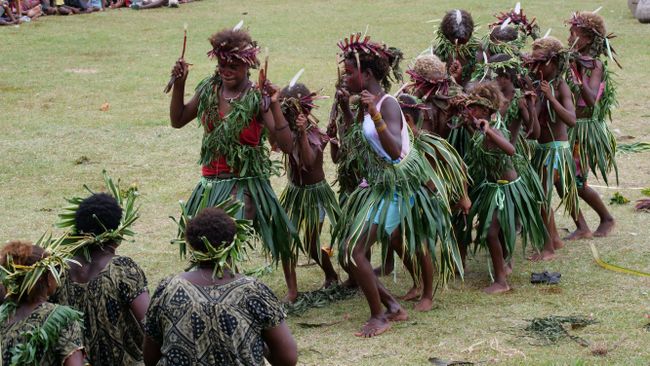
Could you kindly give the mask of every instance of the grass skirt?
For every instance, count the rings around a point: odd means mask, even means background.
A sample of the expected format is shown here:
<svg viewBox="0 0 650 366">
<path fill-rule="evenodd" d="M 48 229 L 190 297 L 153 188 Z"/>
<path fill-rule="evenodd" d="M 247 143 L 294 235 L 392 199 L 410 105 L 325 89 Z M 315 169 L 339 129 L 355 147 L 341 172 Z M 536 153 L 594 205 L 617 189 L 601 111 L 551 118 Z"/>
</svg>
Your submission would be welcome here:
<svg viewBox="0 0 650 366">
<path fill-rule="evenodd" d="M 334 192 L 326 180 L 315 184 L 302 186 L 297 186 L 289 182 L 280 197 L 280 203 L 286 212 L 294 227 L 302 233 L 302 241 L 301 250 L 305 253 L 310 254 L 309 240 L 315 235 L 319 240 L 320 236 L 320 226 L 321 210 L 324 210 L 330 221 L 331 226 L 335 227 L 338 219 L 341 214 L 339 203 Z"/>
<path fill-rule="evenodd" d="M 586 181 L 589 169 L 597 178 L 600 175 L 605 183 L 609 185 L 607 175 L 613 170 L 615 173 L 617 184 L 618 182 L 618 170 L 615 158 L 616 152 L 616 139 L 606 122 L 588 118 L 583 119 L 578 119 L 576 125 L 569 130 L 569 140 L 572 146 L 578 145 L 575 154 L 580 164 L 580 173 Z"/>
<path fill-rule="evenodd" d="M 190 196 L 185 206 L 187 217 L 190 219 L 196 215 L 201 207 L 212 207 L 232 198 L 231 193 L 236 189 L 235 199 L 242 202 L 246 203 L 245 196 L 250 196 L 250 201 L 255 207 L 255 216 L 252 222 L 254 230 L 259 236 L 266 250 L 271 256 L 276 261 L 282 258 L 292 259 L 297 255 L 299 247 L 299 239 L 297 231 L 279 202 L 267 178 L 254 177 L 221 179 L 202 177 Z M 244 209 L 235 216 L 240 219 L 244 218 Z M 207 205 L 202 205 L 202 199 L 207 199 Z M 183 238 L 184 232 L 179 232 L 179 237 Z M 208 196 L 203 197 L 207 190 Z"/>
<path fill-rule="evenodd" d="M 579 206 L 576 175 L 575 163 L 572 156 L 572 152 L 568 141 L 553 141 L 549 143 L 541 143 L 537 145 L 531 165 L 536 171 L 542 182 L 545 193 L 545 203 L 547 211 L 551 209 L 551 205 L 554 189 L 554 183 L 556 179 L 562 192 L 560 206 L 564 206 L 566 212 L 572 215 L 577 214 Z"/>
<path fill-rule="evenodd" d="M 538 178 L 523 175 L 511 182 L 500 181 L 496 183 L 486 181 L 474 188 L 471 193 L 471 198 L 474 203 L 467 221 L 472 222 L 476 217 L 477 223 L 476 243 L 487 248 L 487 239 L 489 228 L 495 214 L 499 223 L 508 257 L 512 255 L 515 247 L 517 232 L 517 223 L 521 223 L 521 231 L 523 250 L 530 243 L 535 249 L 539 250 L 543 247 L 546 236 L 546 230 L 541 215 L 541 205 L 545 198 L 541 185 Z"/>
<path fill-rule="evenodd" d="M 419 252 L 431 252 L 442 279 L 450 278 L 457 268 L 462 272 L 460 254 L 451 229 L 450 210 L 445 194 L 432 192 L 424 185 L 435 173 L 432 167 L 419 149 L 419 143 L 415 141 L 410 152 L 401 162 L 384 167 L 385 171 L 383 177 L 368 179 L 369 187 L 358 187 L 347 199 L 341 215 L 333 234 L 335 241 L 339 248 L 339 259 L 346 264 L 355 245 L 373 244 L 360 242 L 376 219 L 377 231 L 377 239 L 381 244 L 382 262 L 384 262 L 390 246 L 391 233 L 386 232 L 385 228 L 389 223 L 389 209 L 396 207 L 388 203 L 396 202 L 399 224 L 398 228 L 405 254 L 414 259 Z M 436 257 L 437 242 L 440 241 L 440 259 Z"/>
</svg>

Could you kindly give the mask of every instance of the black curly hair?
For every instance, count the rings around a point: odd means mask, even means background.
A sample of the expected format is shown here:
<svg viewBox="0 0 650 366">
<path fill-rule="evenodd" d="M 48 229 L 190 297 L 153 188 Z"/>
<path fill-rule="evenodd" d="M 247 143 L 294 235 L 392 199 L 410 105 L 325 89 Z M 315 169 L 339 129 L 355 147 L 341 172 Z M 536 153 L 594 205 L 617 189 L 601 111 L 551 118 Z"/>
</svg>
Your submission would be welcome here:
<svg viewBox="0 0 650 366">
<path fill-rule="evenodd" d="M 373 53 L 367 53 L 359 52 L 358 54 L 360 67 L 362 71 L 369 70 L 372 74 L 380 83 L 385 90 L 385 91 L 389 91 L 393 82 L 402 80 L 401 71 L 399 65 L 403 58 L 403 54 L 400 49 L 393 47 L 389 47 L 386 52 L 389 57 L 383 57 Z M 355 66 L 357 62 L 355 54 L 351 52 L 345 54 L 345 61 L 352 62 Z"/>
<path fill-rule="evenodd" d="M 504 28 L 498 26 L 493 28 L 490 32 L 490 39 L 493 41 L 507 42 L 511 42 L 517 40 L 519 36 L 519 32 L 516 28 L 512 26 L 508 26 Z"/>
<path fill-rule="evenodd" d="M 461 9 L 453 9 L 455 10 L 448 11 L 443 18 L 440 27 L 441 33 L 452 43 L 465 44 L 470 40 L 474 30 L 474 22 L 470 13 Z M 460 23 L 458 20 L 460 14 Z"/>
<path fill-rule="evenodd" d="M 227 214 L 223 209 L 214 207 L 208 207 L 199 212 L 196 216 L 187 223 L 186 230 L 186 240 L 191 247 L 195 250 L 203 252 L 208 251 L 202 238 L 205 238 L 213 247 L 217 248 L 223 245 L 224 243 L 229 244 L 233 241 L 236 234 L 236 227 L 235 222 L 232 217 Z"/>
<path fill-rule="evenodd" d="M 513 67 L 499 67 L 496 71 L 496 75 L 506 77 L 518 87 L 518 79 L 517 70 Z M 500 54 L 495 54 L 490 56 L 488 60 L 488 64 L 492 63 L 496 63 L 505 62 L 511 60 L 512 58 L 511 56 L 503 53 L 498 53 Z"/>
<path fill-rule="evenodd" d="M 107 231 L 114 230 L 119 226 L 122 215 L 122 209 L 112 195 L 105 193 L 96 193 L 84 199 L 79 205 L 79 207 L 75 214 L 75 225 L 77 233 L 82 234 L 90 234 L 99 235 Z"/>
</svg>

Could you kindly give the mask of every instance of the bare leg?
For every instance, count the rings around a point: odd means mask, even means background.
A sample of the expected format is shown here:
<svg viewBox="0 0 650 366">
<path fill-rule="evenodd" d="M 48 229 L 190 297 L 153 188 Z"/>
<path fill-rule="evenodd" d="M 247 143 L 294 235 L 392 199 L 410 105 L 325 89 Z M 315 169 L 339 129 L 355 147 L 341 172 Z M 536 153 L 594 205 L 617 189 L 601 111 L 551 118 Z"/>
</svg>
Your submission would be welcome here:
<svg viewBox="0 0 650 366">
<path fill-rule="evenodd" d="M 541 215 L 545 226 L 549 235 L 548 236 L 545 242 L 544 247 L 541 253 L 536 253 L 527 258 L 532 261 L 551 260 L 555 258 L 555 249 L 563 248 L 563 244 L 559 236 L 556 225 L 552 208 L 547 209 L 543 207 L 541 209 Z M 546 188 L 547 187 L 545 178 L 546 174 L 542 175 L 542 187 Z M 559 189 L 558 192 L 561 196 L 563 194 Z M 548 192 L 544 193 L 548 195 Z"/>
<path fill-rule="evenodd" d="M 503 253 L 501 244 L 499 239 L 500 227 L 495 213 L 489 229 L 487 237 L 488 246 L 493 266 L 494 274 L 494 283 L 483 290 L 485 292 L 489 294 L 493 294 L 506 292 L 510 290 L 510 288 L 507 282 L 505 268 L 505 262 L 503 258 Z"/>
<path fill-rule="evenodd" d="M 433 271 L 434 273 L 433 263 L 430 251 L 425 253 L 418 253 L 418 258 L 421 267 L 422 287 L 422 295 L 419 302 L 415 305 L 414 310 L 423 312 L 431 310 L 433 303 Z"/>
<path fill-rule="evenodd" d="M 401 237 L 399 241 L 390 242 L 393 249 L 398 255 L 402 260 L 405 267 L 411 276 L 413 285 L 404 296 L 398 297 L 402 300 L 407 301 L 416 300 L 420 295 L 421 290 L 420 281 L 419 277 L 416 276 L 412 259 L 410 256 L 405 255 L 404 250 L 402 246 Z"/>
<path fill-rule="evenodd" d="M 393 272 L 394 268 L 394 251 L 391 249 L 389 249 L 386 258 L 378 268 L 377 266 L 374 270 L 375 275 L 380 276 L 385 276 L 389 275 Z M 395 239 L 391 237 L 391 246 L 392 248 L 392 243 Z"/>
<path fill-rule="evenodd" d="M 579 190 L 579 196 L 599 215 L 600 223 L 593 236 L 598 237 L 605 237 L 609 235 L 615 226 L 615 220 L 608 210 L 606 206 L 601 199 L 599 194 L 585 182 L 583 188 Z"/>
<path fill-rule="evenodd" d="M 282 265 L 286 283 L 287 285 L 287 294 L 284 300 L 285 302 L 292 303 L 296 300 L 298 294 L 297 287 L 296 265 L 295 261 L 288 259 L 282 258 Z"/>
<path fill-rule="evenodd" d="M 363 292 L 370 309 L 370 318 L 359 331 L 354 335 L 361 337 L 372 337 L 382 334 L 390 328 L 390 324 L 383 310 L 382 302 L 379 291 L 378 280 L 373 271 L 371 264 L 366 257 L 367 251 L 367 246 L 371 246 L 376 240 L 377 225 L 372 225 L 370 229 L 361 237 L 352 250 L 351 257 L 352 262 L 349 263 L 348 270 Z"/>
<path fill-rule="evenodd" d="M 309 253 L 311 258 L 320 266 L 323 271 L 325 275 L 325 281 L 323 287 L 327 288 L 334 284 L 338 282 L 338 276 L 333 266 L 329 256 L 327 252 L 323 251 L 320 247 L 319 234 L 322 229 L 322 222 L 318 228 L 318 232 L 315 231 L 309 234 Z"/>
</svg>

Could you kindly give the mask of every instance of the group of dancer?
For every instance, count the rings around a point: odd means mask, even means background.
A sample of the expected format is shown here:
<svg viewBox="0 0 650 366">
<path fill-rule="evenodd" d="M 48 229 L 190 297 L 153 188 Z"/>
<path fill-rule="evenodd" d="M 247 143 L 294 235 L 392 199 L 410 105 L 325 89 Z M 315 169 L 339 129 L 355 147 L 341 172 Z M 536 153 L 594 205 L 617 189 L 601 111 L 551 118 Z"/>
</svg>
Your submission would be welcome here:
<svg viewBox="0 0 650 366">
<path fill-rule="evenodd" d="M 326 130 L 321 130 L 313 111 L 320 96 L 299 81 L 300 72 L 285 88 L 269 82 L 264 64 L 255 83 L 249 71 L 260 67 L 259 47 L 242 25 L 213 34 L 208 55 L 219 63 L 214 73 L 200 82 L 189 102 L 183 99 L 190 65 L 181 57 L 172 69 L 173 86 L 170 108 L 171 127 L 180 128 L 197 119 L 203 131 L 200 158 L 202 177 L 187 202 L 183 201 L 176 242 L 193 269 L 164 279 L 150 298 L 144 273 L 132 259 L 114 254 L 137 216 L 135 188 L 122 191 L 108 178 L 106 182 L 113 194 L 97 194 L 73 200 L 60 225 L 71 230 L 60 239 L 42 238 L 36 245 L 12 241 L 0 252 L 3 285 L 7 293 L 0 312 L 3 363 L 18 365 L 40 356 L 40 364 L 81 365 L 85 357 L 94 365 L 134 364 L 144 361 L 146 365 L 233 364 L 295 364 L 297 347 L 284 321 L 285 315 L 275 295 L 258 280 L 237 274 L 238 263 L 245 259 L 251 238 L 257 238 L 270 258 L 282 265 L 288 289 L 285 301 L 292 302 L 298 297 L 296 269 L 299 253 L 305 253 L 323 269 L 326 288 L 341 281 L 331 261 L 335 253 L 348 278 L 342 285 L 360 288 L 368 303 L 371 316 L 356 335 L 369 338 L 387 331 L 393 322 L 409 319 L 406 309 L 381 283 L 380 275 L 392 272 L 396 253 L 413 279 L 413 286 L 402 299 L 417 300 L 415 311 L 431 310 L 435 284 L 464 274 L 468 250 L 488 249 L 491 260 L 488 270 L 494 282 L 483 291 L 490 294 L 507 292 L 517 235 L 532 252 L 530 260 L 551 260 L 563 243 L 555 224 L 552 192 L 577 225 L 569 240 L 609 235 L 615 222 L 598 195 L 587 183 L 589 173 L 608 182 L 608 174 L 617 173 L 615 158 L 616 144 L 606 120 L 616 100 L 608 62 L 616 62 L 603 18 L 595 12 L 575 12 L 567 22 L 570 32 L 567 45 L 548 34 L 540 38 L 539 28 L 518 6 L 499 15 L 481 40 L 474 35 L 474 20 L 466 10 L 452 10 L 443 17 L 433 45 L 413 60 L 404 82 L 399 66 L 404 56 L 399 49 L 371 40 L 367 34 L 353 34 L 339 42 L 339 77 Z M 324 177 L 324 153 L 327 143 L 337 170 L 338 196 Z M 578 206 L 580 197 L 601 217 L 598 227 L 592 234 Z M 278 199 L 268 179 L 285 168 L 288 182 Z M 322 244 L 320 236 L 326 217 L 331 225 L 331 242 Z M 372 268 L 371 249 L 380 242 L 381 266 Z M 284 164 L 271 159 L 272 148 L 285 154 Z M 395 83 L 403 83 L 395 95 L 389 92 Z"/>
<path fill-rule="evenodd" d="M 474 20 L 466 10 L 452 10 L 443 17 L 433 45 L 416 58 L 405 72 L 411 79 L 404 82 L 399 66 L 404 56 L 399 49 L 371 40 L 367 34 L 353 34 L 339 42 L 339 72 L 334 101 L 326 130 L 321 130 L 312 110 L 320 96 L 298 81 L 302 69 L 287 86 L 279 87 L 267 80 L 265 64 L 256 83 L 250 79 L 250 70 L 260 67 L 257 44 L 241 26 L 219 32 L 209 39 L 214 48 L 207 54 L 218 61 L 217 71 L 199 84 L 193 97 L 186 103 L 183 98 L 190 65 L 181 57 L 171 72 L 175 80 L 170 109 L 172 126 L 178 129 L 197 118 L 204 131 L 201 153 L 202 177 L 183 210 L 189 219 L 203 208 L 234 198 L 245 205 L 238 218 L 249 219 L 270 257 L 282 263 L 288 289 L 285 302 L 297 299 L 296 263 L 300 252 L 306 253 L 324 270 L 326 287 L 340 281 L 330 258 L 337 250 L 339 263 L 349 276 L 343 285 L 360 287 L 368 302 L 372 316 L 357 335 L 369 337 L 385 332 L 391 321 L 407 320 L 408 314 L 379 281 L 379 275 L 392 271 L 394 254 L 399 255 L 414 281 L 404 300 L 418 300 L 415 309 L 423 312 L 432 309 L 434 271 L 443 283 L 454 275 L 463 275 L 468 249 L 489 249 L 493 283 L 484 290 L 492 294 L 510 290 L 506 277 L 512 272 L 512 258 L 518 233 L 524 247 L 532 246 L 531 260 L 551 260 L 563 243 L 556 227 L 552 199 L 555 187 L 561 204 L 576 223 L 576 230 L 565 239 L 572 240 L 609 235 L 615 222 L 597 193 L 586 184 L 589 172 L 607 182 L 608 174 L 618 173 L 615 160 L 616 142 L 606 122 L 616 99 L 608 62 L 616 61 L 603 18 L 595 12 L 575 12 L 567 22 L 570 28 L 567 46 L 548 34 L 540 38 L 538 25 L 518 6 L 500 14 L 481 40 L 474 35 Z M 278 199 L 268 180 L 282 168 L 269 157 L 272 148 L 284 153 L 288 183 Z M 337 165 L 338 198 L 325 178 L 323 151 L 329 142 L 332 161 Z M 592 233 L 578 205 L 580 197 L 601 217 L 599 227 Z M 320 235 L 326 216 L 330 222 L 332 241 L 323 245 Z M 381 268 L 371 266 L 371 247 L 380 242 Z M 393 83 L 403 83 L 395 95 L 389 94 Z M 531 52 L 523 52 L 531 40 Z"/>
</svg>

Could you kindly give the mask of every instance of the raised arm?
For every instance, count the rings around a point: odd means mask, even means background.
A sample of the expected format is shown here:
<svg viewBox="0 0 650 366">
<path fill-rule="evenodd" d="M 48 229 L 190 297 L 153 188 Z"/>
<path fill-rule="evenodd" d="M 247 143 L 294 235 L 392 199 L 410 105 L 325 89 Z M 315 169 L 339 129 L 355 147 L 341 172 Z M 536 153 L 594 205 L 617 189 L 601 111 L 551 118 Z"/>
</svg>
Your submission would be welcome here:
<svg viewBox="0 0 650 366">
<path fill-rule="evenodd" d="M 573 101 L 573 96 L 568 86 L 564 80 L 560 80 L 558 88 L 554 94 L 548 81 L 542 81 L 541 85 L 541 89 L 560 119 L 569 127 L 573 127 L 576 123 L 575 107 Z"/>
<path fill-rule="evenodd" d="M 184 101 L 185 84 L 188 74 L 189 66 L 182 57 L 176 62 L 171 74 L 177 78 L 173 86 L 171 102 L 170 103 L 170 114 L 171 126 L 174 128 L 181 128 L 197 117 L 198 109 L 198 96 L 196 93 L 186 105 Z"/>
<path fill-rule="evenodd" d="M 298 130 L 298 143 L 300 160 L 302 165 L 308 169 L 309 169 L 313 166 L 317 159 L 317 154 L 314 147 L 310 143 L 307 129 L 308 120 L 304 114 L 300 114 L 297 118 L 296 122 L 296 126 Z"/>
<path fill-rule="evenodd" d="M 393 98 L 388 98 L 382 105 L 381 112 L 376 109 L 376 96 L 372 94 L 368 91 L 364 90 L 361 95 L 362 101 L 365 107 L 368 111 L 375 125 L 382 147 L 392 159 L 398 159 L 401 154 L 401 131 L 402 127 L 401 110 L 399 105 Z"/>
<path fill-rule="evenodd" d="M 484 133 L 486 138 L 486 142 L 490 143 L 510 156 L 515 155 L 515 148 L 511 142 L 503 136 L 503 134 L 499 131 L 490 127 L 488 121 L 481 119 L 474 119 L 474 125 L 476 129 Z"/>
</svg>

